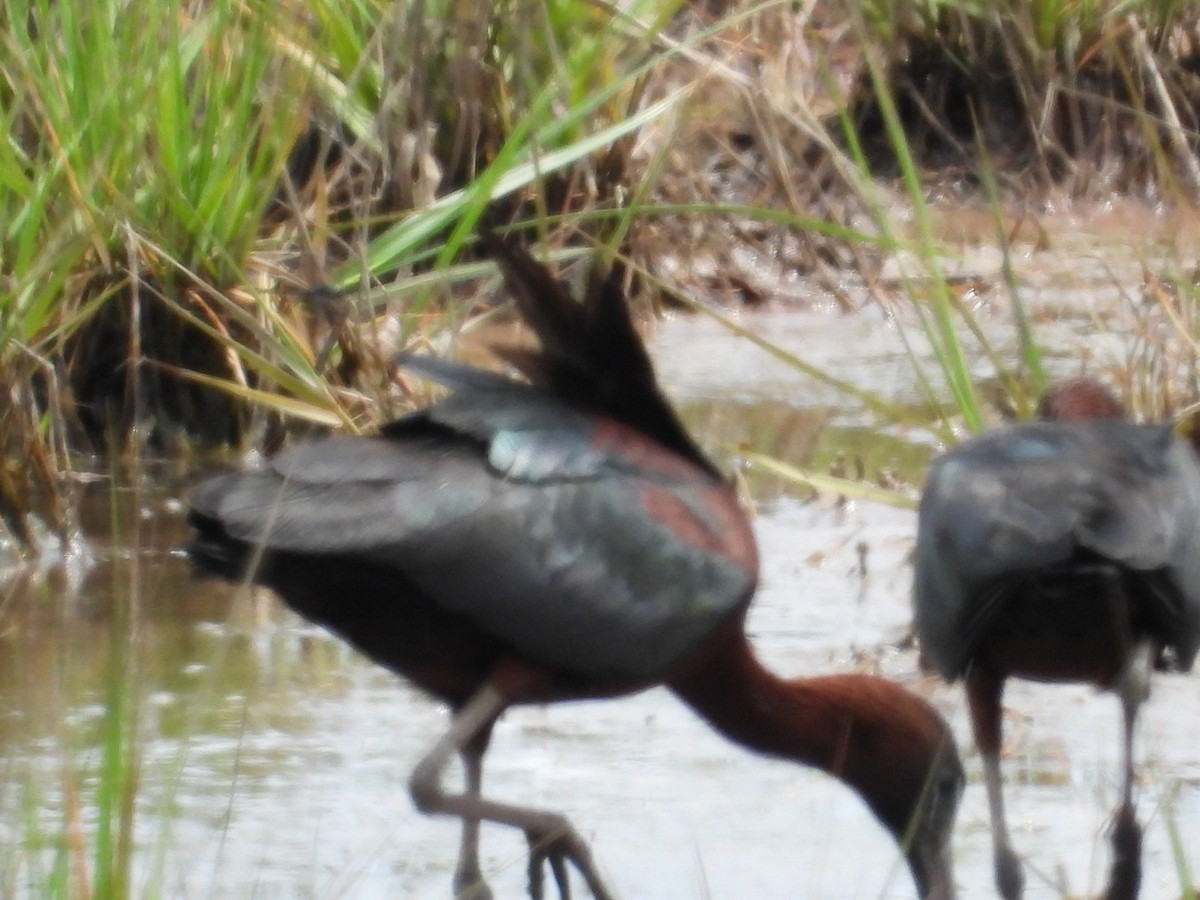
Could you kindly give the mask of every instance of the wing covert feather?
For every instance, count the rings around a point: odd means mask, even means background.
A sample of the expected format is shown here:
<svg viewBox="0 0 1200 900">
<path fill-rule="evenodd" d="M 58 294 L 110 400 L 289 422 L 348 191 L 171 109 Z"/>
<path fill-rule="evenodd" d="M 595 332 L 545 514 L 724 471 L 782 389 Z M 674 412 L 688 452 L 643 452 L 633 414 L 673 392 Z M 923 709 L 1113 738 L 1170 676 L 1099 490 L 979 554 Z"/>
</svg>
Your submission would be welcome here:
<svg viewBox="0 0 1200 900">
<path fill-rule="evenodd" d="M 1179 591 L 1193 632 L 1200 621 L 1200 532 L 1191 512 L 1200 505 L 1200 477 L 1192 450 L 1165 427 L 1106 420 L 1075 423 L 1032 423 L 996 429 L 943 454 L 930 468 L 918 516 L 915 588 L 916 617 L 925 648 L 944 673 L 953 677 L 970 653 L 972 636 L 985 630 L 981 598 L 990 584 L 1071 563 L 1084 550 L 1134 571 L 1165 570 Z"/>
<path fill-rule="evenodd" d="M 686 465 L 678 472 L 642 471 L 613 450 L 592 446 L 578 424 L 592 424 L 586 415 L 563 420 L 531 402 L 523 412 L 508 405 L 493 422 L 490 443 L 476 440 L 486 416 L 460 401 L 450 417 L 440 415 L 440 406 L 390 427 L 385 438 L 331 438 L 281 454 L 263 471 L 225 476 L 203 484 L 190 500 L 198 514 L 220 521 L 231 537 L 275 551 L 357 558 L 388 568 L 445 609 L 461 613 L 535 660 L 583 674 L 628 679 L 655 677 L 749 599 L 757 573 L 735 549 L 752 538 L 724 533 L 730 521 L 743 521 L 730 489 L 697 466 Z M 654 496 L 666 496 L 675 521 L 666 521 Z M 444 424 L 469 419 L 472 433 L 455 432 Z M 494 465 L 498 446 L 504 447 L 505 466 Z M 718 553 L 728 540 L 734 542 L 731 554 Z"/>
</svg>

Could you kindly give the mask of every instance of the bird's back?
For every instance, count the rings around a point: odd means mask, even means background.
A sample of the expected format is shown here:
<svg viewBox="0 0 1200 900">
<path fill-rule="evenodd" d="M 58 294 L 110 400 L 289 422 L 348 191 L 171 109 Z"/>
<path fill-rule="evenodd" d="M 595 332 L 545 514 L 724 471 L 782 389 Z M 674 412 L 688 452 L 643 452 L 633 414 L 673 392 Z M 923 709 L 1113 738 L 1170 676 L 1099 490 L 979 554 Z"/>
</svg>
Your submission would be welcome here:
<svg viewBox="0 0 1200 900">
<path fill-rule="evenodd" d="M 441 361 L 408 360 L 410 366 L 453 387 L 446 400 L 385 426 L 377 437 L 336 437 L 282 453 L 258 471 L 217 476 L 198 487 L 191 497 L 192 554 L 201 566 L 231 578 L 262 555 L 255 578 L 276 588 L 298 611 L 344 634 L 379 662 L 411 675 L 409 657 L 428 662 L 427 644 L 439 642 L 438 631 L 470 631 L 474 656 L 511 652 L 580 680 L 654 681 L 745 605 L 754 589 L 758 563 L 752 533 L 730 487 L 690 441 L 658 390 L 649 363 L 611 278 L 580 306 L 522 250 L 501 241 L 497 249 L 526 316 L 542 336 L 543 351 L 527 358 L 538 384 L 525 384 Z M 408 641 L 380 636 L 371 622 L 402 630 L 410 617 L 428 635 Z M 625 373 L 605 370 L 605 336 L 614 364 L 634 362 Z"/>
<path fill-rule="evenodd" d="M 1115 578 L 1131 604 L 1131 621 L 1154 632 L 1161 644 L 1173 647 L 1180 665 L 1190 666 L 1200 643 L 1200 477 L 1192 450 L 1165 427 L 1107 421 L 1031 423 L 993 430 L 942 455 L 930 468 L 920 505 L 915 563 L 915 618 L 924 654 L 948 677 L 959 676 L 981 642 L 1024 602 L 1023 616 L 1069 627 L 1074 610 L 1097 619 L 1104 615 L 1105 585 Z"/>
</svg>

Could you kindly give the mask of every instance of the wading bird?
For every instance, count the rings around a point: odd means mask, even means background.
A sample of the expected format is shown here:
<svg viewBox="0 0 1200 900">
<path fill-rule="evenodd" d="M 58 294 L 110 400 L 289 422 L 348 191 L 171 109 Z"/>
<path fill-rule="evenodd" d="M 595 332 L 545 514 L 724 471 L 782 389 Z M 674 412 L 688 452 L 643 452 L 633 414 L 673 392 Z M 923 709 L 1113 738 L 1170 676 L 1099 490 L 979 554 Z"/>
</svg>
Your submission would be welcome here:
<svg viewBox="0 0 1200 900">
<path fill-rule="evenodd" d="M 485 820 L 521 828 L 530 843 L 529 893 L 540 898 L 547 863 L 564 898 L 571 864 L 597 899 L 611 897 L 584 843 L 564 816 L 482 797 L 481 764 L 495 720 L 511 705 L 610 697 L 664 684 L 729 739 L 756 751 L 822 769 L 852 787 L 900 843 L 922 897 L 954 897 L 948 842 L 964 778 L 949 728 L 927 703 L 884 679 L 852 674 L 784 681 L 759 664 L 743 630 L 744 619 L 757 579 L 757 551 L 751 527 L 730 486 L 690 438 L 661 392 L 628 311 L 619 270 L 592 280 L 581 303 L 516 241 L 484 233 L 484 244 L 499 263 L 520 312 L 540 338 L 541 350 L 504 352 L 530 383 L 427 358 L 405 357 L 401 364 L 453 389 L 443 401 L 386 425 L 375 437 L 334 437 L 280 454 L 259 471 L 218 475 L 198 486 L 190 497 L 191 555 L 201 570 L 271 586 L 297 612 L 343 637 L 360 651 L 454 708 L 452 725 L 415 768 L 409 787 L 419 810 L 461 817 L 464 834 L 453 888 L 461 895 L 489 896 L 478 864 L 478 825 Z M 450 794 L 441 788 L 441 773 L 456 752 L 466 765 L 466 790 Z"/>
<path fill-rule="evenodd" d="M 1190 669 L 1200 643 L 1200 475 L 1192 448 L 1164 425 L 1138 425 L 1126 421 L 1124 408 L 1102 385 L 1088 378 L 1074 378 L 1054 384 L 1038 408 L 1045 421 L 1008 426 L 985 433 L 942 455 L 930 467 L 920 504 L 915 568 L 915 620 L 923 654 L 949 679 L 964 678 L 975 738 L 982 757 L 992 825 L 996 884 L 1005 900 L 1021 897 L 1024 877 L 1005 824 L 1000 767 L 1002 693 L 1006 677 L 1014 676 L 1041 681 L 1090 682 L 1118 693 L 1123 708 L 1123 783 L 1113 828 L 1113 857 L 1107 896 L 1112 900 L 1137 897 L 1141 876 L 1141 834 L 1132 799 L 1134 729 L 1139 706 L 1147 698 L 1151 666 Z"/>
</svg>

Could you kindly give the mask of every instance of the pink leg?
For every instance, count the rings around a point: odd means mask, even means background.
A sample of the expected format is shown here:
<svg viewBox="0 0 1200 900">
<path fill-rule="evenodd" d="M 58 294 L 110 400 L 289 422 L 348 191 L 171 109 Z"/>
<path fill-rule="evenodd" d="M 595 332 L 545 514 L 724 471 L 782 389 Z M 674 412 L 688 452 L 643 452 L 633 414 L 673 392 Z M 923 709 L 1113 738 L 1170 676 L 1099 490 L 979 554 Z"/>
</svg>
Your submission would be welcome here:
<svg viewBox="0 0 1200 900">
<path fill-rule="evenodd" d="M 1023 892 L 1024 877 L 1021 863 L 1012 847 L 1005 816 L 1000 765 L 1003 677 L 978 666 L 973 666 L 966 677 L 966 686 L 974 733 L 983 763 L 993 838 L 995 877 L 997 888 L 1003 900 L 1019 900 Z"/>
<path fill-rule="evenodd" d="M 1133 757 L 1133 745 L 1137 715 L 1141 704 L 1148 697 L 1150 674 L 1156 649 L 1148 642 L 1135 644 L 1115 686 L 1122 702 L 1124 771 L 1121 802 L 1115 815 L 1112 834 L 1113 858 L 1110 874 L 1110 881 L 1106 896 L 1107 900 L 1134 900 L 1140 892 L 1142 833 L 1136 817 L 1132 794 L 1132 787 L 1135 776 Z"/>
<path fill-rule="evenodd" d="M 459 857 L 454 876 L 453 884 L 456 900 L 492 900 L 493 895 L 483 876 L 479 860 L 480 820 L 464 817 L 462 821 L 462 833 Z M 478 799 L 481 795 L 483 757 L 490 738 L 491 728 L 490 724 L 476 738 L 465 745 L 460 752 L 465 772 L 466 795 Z"/>
<path fill-rule="evenodd" d="M 524 831 L 531 845 L 530 874 L 530 893 L 533 900 L 542 900 L 542 863 L 549 862 L 563 900 L 569 900 L 570 894 L 565 865 L 569 862 L 582 876 L 596 900 L 614 900 L 595 867 L 588 847 L 566 818 L 557 813 L 495 802 L 471 795 L 470 791 L 459 794 L 448 794 L 441 788 L 441 774 L 452 755 L 460 753 L 500 716 L 509 703 L 507 698 L 493 683 L 488 683 L 456 714 L 448 731 L 416 766 L 409 780 L 410 792 L 418 809 L 426 814 L 438 813 L 456 816 L 463 820 L 465 829 L 468 822 L 491 821 L 512 826 Z"/>
</svg>

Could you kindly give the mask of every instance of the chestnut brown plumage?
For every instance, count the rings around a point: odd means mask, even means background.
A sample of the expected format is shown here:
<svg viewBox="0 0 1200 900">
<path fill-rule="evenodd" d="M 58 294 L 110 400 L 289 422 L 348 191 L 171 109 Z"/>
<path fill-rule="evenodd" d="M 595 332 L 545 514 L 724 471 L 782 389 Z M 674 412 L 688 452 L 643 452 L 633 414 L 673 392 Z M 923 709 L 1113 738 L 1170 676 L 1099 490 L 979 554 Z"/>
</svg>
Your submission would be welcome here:
<svg viewBox="0 0 1200 900">
<path fill-rule="evenodd" d="M 742 626 L 757 579 L 757 551 L 751 528 L 730 486 L 691 439 L 662 394 L 628 311 L 618 270 L 592 281 L 581 304 L 515 241 L 486 235 L 483 242 L 498 261 L 521 313 L 540 338 L 540 351 L 507 351 L 530 384 L 428 358 L 403 357 L 402 365 L 453 388 L 446 400 L 384 426 L 376 437 L 337 437 L 281 453 L 258 471 L 220 475 L 202 483 L 191 496 L 192 556 L 201 569 L 270 586 L 296 611 L 342 636 L 366 655 L 454 707 L 454 722 L 412 773 L 411 792 L 421 811 L 459 816 L 464 827 L 455 891 L 487 895 L 478 861 L 478 823 L 487 820 L 521 828 L 530 839 L 530 892 L 541 897 L 543 864 L 548 863 L 564 898 L 570 863 L 598 899 L 611 896 L 578 834 L 561 815 L 485 799 L 480 792 L 482 759 L 493 723 L 511 705 L 615 696 L 663 683 L 730 739 L 757 751 L 824 769 L 856 790 L 901 844 L 922 897 L 945 899 L 954 895 L 948 843 L 963 776 L 948 727 L 928 704 L 888 681 L 856 674 L 784 681 L 757 663 Z M 456 752 L 467 765 L 466 792 L 446 793 L 440 774 Z"/>
</svg>

